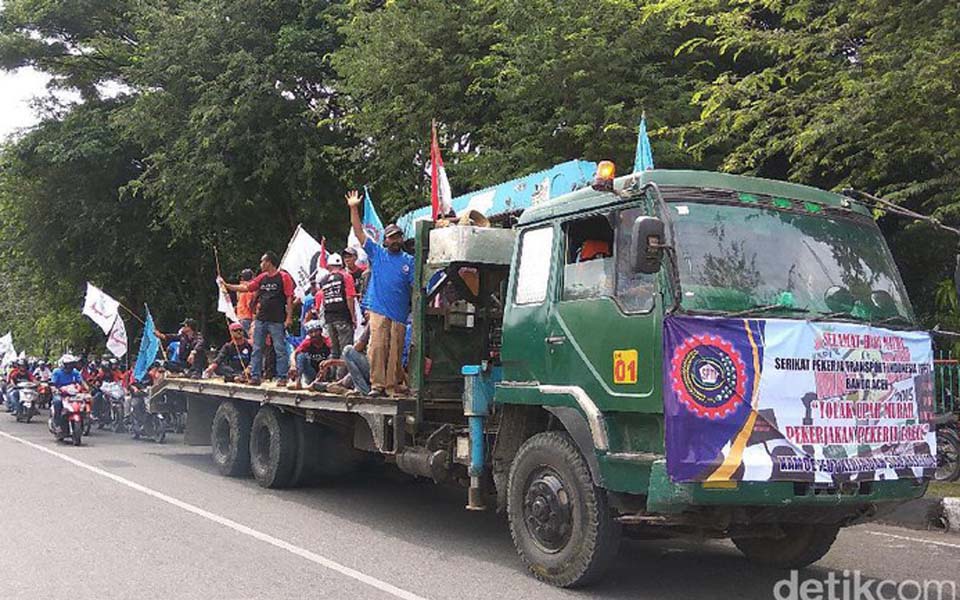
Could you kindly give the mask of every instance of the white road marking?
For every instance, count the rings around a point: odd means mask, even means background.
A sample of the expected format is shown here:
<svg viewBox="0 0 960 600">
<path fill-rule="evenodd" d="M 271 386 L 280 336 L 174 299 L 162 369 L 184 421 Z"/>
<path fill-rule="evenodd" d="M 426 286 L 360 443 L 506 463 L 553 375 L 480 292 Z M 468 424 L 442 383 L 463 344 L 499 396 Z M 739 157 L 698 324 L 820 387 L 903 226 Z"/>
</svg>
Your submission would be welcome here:
<svg viewBox="0 0 960 600">
<path fill-rule="evenodd" d="M 335 561 L 267 534 L 162 493 L 86 463 L 70 456 L 23 439 L 5 432 L 0 431 L 1 436 L 43 452 L 147 495 L 248 536 L 289 552 L 314 563 L 404 600 L 427 600 L 423 597 L 341 564 Z"/>
<path fill-rule="evenodd" d="M 874 531 L 865 532 L 871 535 L 882 536 L 900 540 L 916 542 L 951 548 L 956 549 L 960 549 L 960 544 L 956 544 L 927 539 L 904 536 L 900 535 Z"/>
</svg>

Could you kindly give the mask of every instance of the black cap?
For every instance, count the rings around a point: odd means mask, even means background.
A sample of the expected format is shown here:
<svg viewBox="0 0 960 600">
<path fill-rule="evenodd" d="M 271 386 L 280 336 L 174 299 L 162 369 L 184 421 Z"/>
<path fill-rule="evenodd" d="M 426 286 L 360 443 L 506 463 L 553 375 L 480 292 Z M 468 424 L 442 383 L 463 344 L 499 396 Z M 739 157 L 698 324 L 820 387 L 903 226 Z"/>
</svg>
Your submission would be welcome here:
<svg viewBox="0 0 960 600">
<path fill-rule="evenodd" d="M 347 247 L 340 253 L 343 255 L 347 255 L 358 256 L 358 253 L 356 249 L 352 247 Z"/>
<path fill-rule="evenodd" d="M 240 276 L 240 281 L 248 281 L 253 279 L 254 273 L 252 269 L 246 268 L 241 271 Z"/>
<path fill-rule="evenodd" d="M 197 321 L 192 318 L 186 318 L 183 322 L 181 326 L 184 327 L 188 327 L 196 332 L 198 329 Z"/>
<path fill-rule="evenodd" d="M 394 235 L 398 234 L 403 235 L 403 230 L 397 225 L 393 223 L 388 224 L 384 230 L 384 237 L 385 239 Z"/>
</svg>

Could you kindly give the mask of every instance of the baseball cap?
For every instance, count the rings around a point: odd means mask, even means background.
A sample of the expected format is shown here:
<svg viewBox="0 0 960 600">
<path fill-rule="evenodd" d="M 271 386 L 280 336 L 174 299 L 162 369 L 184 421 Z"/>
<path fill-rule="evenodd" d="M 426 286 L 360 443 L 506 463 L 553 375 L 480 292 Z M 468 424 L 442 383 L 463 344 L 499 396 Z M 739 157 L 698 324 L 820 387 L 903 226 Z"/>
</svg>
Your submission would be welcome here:
<svg viewBox="0 0 960 600">
<path fill-rule="evenodd" d="M 198 329 L 197 321 L 192 318 L 187 318 L 182 322 L 182 327 L 188 327 L 195 331 Z"/>
<path fill-rule="evenodd" d="M 402 235 L 403 233 L 402 229 L 397 225 L 392 223 L 387 225 L 384 231 L 384 238 L 387 238 L 393 235 L 397 235 L 398 234 Z"/>
<path fill-rule="evenodd" d="M 337 266 L 335 267 L 343 266 L 343 260 L 340 254 L 334 253 L 327 258 L 327 264 L 330 266 Z"/>
<path fill-rule="evenodd" d="M 343 250 L 341 254 L 343 255 L 358 256 L 358 253 L 356 249 L 351 247 L 348 247 Z"/>
<path fill-rule="evenodd" d="M 243 329 L 242 325 L 239 323 L 232 323 L 229 325 L 229 329 L 231 332 L 236 331 L 242 331 Z"/>
</svg>

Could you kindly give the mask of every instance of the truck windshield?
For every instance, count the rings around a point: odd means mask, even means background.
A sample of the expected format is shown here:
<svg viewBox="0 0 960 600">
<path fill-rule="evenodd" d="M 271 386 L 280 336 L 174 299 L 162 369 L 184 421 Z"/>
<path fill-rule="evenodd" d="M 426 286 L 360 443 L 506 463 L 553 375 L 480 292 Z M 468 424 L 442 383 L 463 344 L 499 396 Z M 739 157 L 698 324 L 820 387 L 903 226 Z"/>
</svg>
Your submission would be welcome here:
<svg viewBox="0 0 960 600">
<path fill-rule="evenodd" d="M 726 312 L 762 310 L 772 316 L 792 316 L 804 318 L 833 317 L 907 325 L 915 322 L 900 276 L 879 229 L 869 217 L 858 215 L 833 216 L 823 212 L 807 213 L 755 206 L 742 206 L 693 202 L 669 202 L 675 236 L 682 292 L 682 307 L 691 310 Z"/>
</svg>

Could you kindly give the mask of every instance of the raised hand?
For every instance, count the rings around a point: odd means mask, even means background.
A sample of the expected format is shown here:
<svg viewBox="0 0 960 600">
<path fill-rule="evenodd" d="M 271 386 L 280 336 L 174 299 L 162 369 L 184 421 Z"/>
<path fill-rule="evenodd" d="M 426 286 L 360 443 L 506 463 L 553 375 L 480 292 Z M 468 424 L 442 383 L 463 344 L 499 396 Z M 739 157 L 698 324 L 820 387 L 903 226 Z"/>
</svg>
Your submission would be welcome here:
<svg viewBox="0 0 960 600">
<path fill-rule="evenodd" d="M 346 201 L 349 207 L 353 208 L 358 206 L 361 202 L 361 197 L 358 190 L 353 190 L 348 192 L 346 196 Z"/>
</svg>

